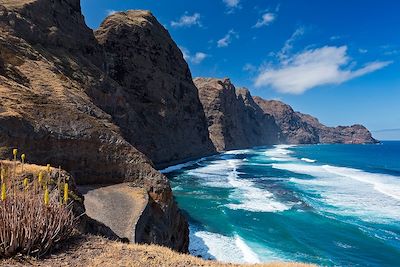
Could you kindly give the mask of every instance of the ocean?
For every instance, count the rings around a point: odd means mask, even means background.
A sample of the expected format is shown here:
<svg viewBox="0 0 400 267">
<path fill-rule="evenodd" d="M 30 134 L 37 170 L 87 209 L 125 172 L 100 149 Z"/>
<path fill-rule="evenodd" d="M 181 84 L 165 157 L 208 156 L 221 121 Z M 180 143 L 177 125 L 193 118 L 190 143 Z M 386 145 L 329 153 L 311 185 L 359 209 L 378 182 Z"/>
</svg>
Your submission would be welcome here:
<svg viewBox="0 0 400 267">
<path fill-rule="evenodd" d="M 214 259 L 225 262 L 252 263 L 281 260 L 313 263 L 325 266 L 400 266 L 400 142 L 389 141 L 374 145 L 280 145 L 232 151 L 167 168 L 163 172 L 169 177 L 176 200 L 190 222 L 190 253 L 209 259 Z"/>
</svg>

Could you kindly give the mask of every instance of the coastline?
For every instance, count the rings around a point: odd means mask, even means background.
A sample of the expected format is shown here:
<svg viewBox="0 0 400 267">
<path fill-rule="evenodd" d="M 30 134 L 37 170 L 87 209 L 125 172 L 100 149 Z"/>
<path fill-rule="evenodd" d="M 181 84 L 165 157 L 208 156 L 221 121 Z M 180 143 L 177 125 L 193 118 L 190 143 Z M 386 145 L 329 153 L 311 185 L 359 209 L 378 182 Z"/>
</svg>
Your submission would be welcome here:
<svg viewBox="0 0 400 267">
<path fill-rule="evenodd" d="M 308 232 L 312 233 L 317 227 L 307 220 L 299 220 L 304 216 L 313 218 L 317 221 L 321 220 L 328 225 L 332 223 L 329 214 L 336 214 L 341 223 L 350 224 L 346 230 L 332 230 L 333 241 L 338 238 L 335 248 L 343 252 L 357 248 L 357 244 L 350 240 L 340 240 L 341 231 L 362 234 L 365 230 L 363 223 L 391 223 L 399 216 L 388 208 L 396 204 L 398 183 L 399 171 L 395 171 L 399 166 L 391 168 L 389 164 L 386 172 L 378 167 L 386 161 L 375 161 L 376 170 L 367 163 L 368 158 L 356 157 L 357 153 L 368 155 L 380 154 L 398 143 L 381 141 L 381 145 L 371 144 L 345 145 L 341 144 L 307 145 L 278 145 L 226 151 L 214 157 L 199 159 L 202 161 L 192 161 L 170 168 L 171 172 L 177 171 L 176 176 L 170 177 L 175 197 L 184 214 L 189 217 L 190 229 L 190 243 L 197 242 L 189 247 L 191 254 L 196 255 L 206 254 L 205 258 L 212 258 L 234 260 L 236 255 L 245 255 L 245 251 L 237 251 L 235 236 L 235 228 L 242 232 L 239 236 L 245 244 L 248 240 L 237 219 L 242 217 L 246 226 L 252 228 L 253 220 L 247 221 L 245 217 L 258 218 L 259 214 L 276 222 L 273 227 L 282 228 L 288 227 L 286 223 L 282 224 L 277 222 L 284 218 L 289 221 L 298 220 L 303 230 L 301 239 L 308 240 Z M 273 211 L 266 211 L 267 205 L 272 205 L 272 199 L 289 206 L 289 210 L 282 212 L 278 209 Z M 336 160 L 334 151 L 350 156 L 352 164 L 345 158 L 338 162 L 341 156 Z M 263 236 L 267 243 L 278 242 L 272 234 Z M 218 254 L 227 247 L 232 252 L 228 255 Z M 248 231 L 262 232 L 265 226 Z M 363 199 L 366 207 L 353 198 Z M 388 203 L 388 207 L 379 207 L 378 203 Z M 302 191 L 288 192 L 287 187 Z M 375 228 L 370 228 L 368 235 L 373 235 Z M 326 258 L 321 264 L 330 262 L 330 257 Z M 315 192 L 320 192 L 321 198 L 314 196 Z M 252 166 L 260 173 L 249 170 Z M 352 220 L 361 221 L 354 226 Z M 297 198 L 298 193 L 307 199 Z M 250 257 L 244 261 L 256 261 Z M 373 245 L 377 240 L 369 240 Z M 351 219 L 341 216 L 352 216 Z M 282 254 L 286 249 L 282 246 Z M 288 256 L 289 260 L 297 260 Z M 337 199 L 338 194 L 343 197 Z M 396 155 L 391 152 L 392 158 Z M 377 199 L 377 204 L 372 199 Z M 184 171 L 178 171 L 187 167 Z M 197 163 L 201 164 L 190 167 Z M 264 176 L 262 170 L 266 172 Z"/>
</svg>

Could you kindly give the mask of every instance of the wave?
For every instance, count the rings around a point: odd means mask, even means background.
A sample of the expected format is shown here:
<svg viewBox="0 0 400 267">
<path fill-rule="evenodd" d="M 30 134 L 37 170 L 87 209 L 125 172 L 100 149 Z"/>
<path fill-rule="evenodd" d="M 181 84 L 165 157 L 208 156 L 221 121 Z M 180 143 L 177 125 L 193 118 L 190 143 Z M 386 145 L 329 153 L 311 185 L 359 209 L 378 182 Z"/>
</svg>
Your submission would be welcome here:
<svg viewBox="0 0 400 267">
<path fill-rule="evenodd" d="M 230 198 L 232 202 L 240 202 L 238 203 L 231 203 L 226 205 L 228 208 L 236 210 L 238 209 L 255 212 L 277 212 L 287 210 L 291 208 L 290 206 L 281 203 L 274 199 L 274 195 L 270 192 L 264 189 L 257 188 L 252 181 L 244 179 L 238 179 L 239 174 L 236 170 L 237 166 L 236 166 L 234 161 L 229 161 L 229 163 L 233 169 L 228 176 L 228 181 L 230 185 L 235 188 L 233 193 L 230 194 Z"/>
<path fill-rule="evenodd" d="M 248 179 L 242 179 L 238 176 L 241 174 L 238 170 L 241 165 L 247 163 L 240 159 L 227 159 L 225 160 L 216 160 L 207 165 L 188 171 L 187 174 L 198 178 L 202 180 L 201 184 L 208 187 L 227 188 L 232 189 L 228 199 L 230 203 L 224 205 L 228 208 L 234 210 L 244 210 L 252 212 L 278 212 L 290 209 L 291 205 L 284 204 L 275 199 L 272 193 L 264 189 L 258 188 L 255 183 Z"/>
<path fill-rule="evenodd" d="M 190 161 L 183 163 L 171 166 L 170 166 L 159 171 L 164 174 L 183 169 L 184 168 L 194 165 L 206 159 L 206 157 L 193 161 Z"/>
<path fill-rule="evenodd" d="M 194 226 L 190 226 L 190 237 L 189 250 L 192 255 L 200 256 L 206 259 L 214 259 L 222 262 L 237 263 L 259 263 L 260 261 L 258 256 L 245 242 L 240 236 L 236 234 L 232 237 L 206 231 L 199 231 Z"/>
<path fill-rule="evenodd" d="M 356 215 L 368 221 L 395 220 L 400 220 L 400 177 L 383 174 L 371 173 L 356 169 L 326 165 L 316 165 L 289 163 L 282 164 L 276 163 L 271 167 L 297 173 L 309 175 L 315 177 L 314 179 L 305 179 L 291 178 L 290 181 L 301 186 L 303 190 L 313 193 L 317 193 L 323 198 L 319 199 L 330 205 L 338 208 L 338 210 L 329 210 L 333 212 L 339 212 L 345 215 Z"/>
<path fill-rule="evenodd" d="M 305 158 L 301 158 L 301 160 L 309 163 L 315 163 L 316 161 L 316 160 Z"/>
<path fill-rule="evenodd" d="M 296 146 L 294 145 L 275 145 L 274 148 L 266 150 L 264 153 L 264 155 L 268 157 L 270 160 L 275 161 L 290 161 L 297 160 L 289 155 L 293 153 L 294 152 L 288 149 Z"/>
</svg>

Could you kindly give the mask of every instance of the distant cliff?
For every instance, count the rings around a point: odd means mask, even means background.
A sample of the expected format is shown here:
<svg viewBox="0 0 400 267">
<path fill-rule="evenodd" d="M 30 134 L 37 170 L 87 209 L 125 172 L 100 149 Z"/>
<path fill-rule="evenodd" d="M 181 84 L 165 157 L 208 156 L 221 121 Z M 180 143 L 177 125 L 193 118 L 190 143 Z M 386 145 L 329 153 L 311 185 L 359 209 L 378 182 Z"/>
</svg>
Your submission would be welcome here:
<svg viewBox="0 0 400 267">
<path fill-rule="evenodd" d="M 296 112 L 288 105 L 280 101 L 272 100 L 265 100 L 259 97 L 254 97 L 254 100 L 265 113 L 273 116 L 281 130 L 281 142 L 293 144 L 305 144 L 328 143 L 359 144 L 368 143 L 372 144 L 379 142 L 374 139 L 368 129 L 361 125 L 328 127 L 320 123 L 316 118 L 309 115 Z"/>
<path fill-rule="evenodd" d="M 218 151 L 233 149 L 244 148 L 254 146 L 273 144 L 278 142 L 278 128 L 272 116 L 264 113 L 254 102 L 248 90 L 244 89 L 236 89 L 229 79 L 197 78 L 194 81 L 199 91 L 199 96 L 207 118 L 210 137 Z"/>
</svg>

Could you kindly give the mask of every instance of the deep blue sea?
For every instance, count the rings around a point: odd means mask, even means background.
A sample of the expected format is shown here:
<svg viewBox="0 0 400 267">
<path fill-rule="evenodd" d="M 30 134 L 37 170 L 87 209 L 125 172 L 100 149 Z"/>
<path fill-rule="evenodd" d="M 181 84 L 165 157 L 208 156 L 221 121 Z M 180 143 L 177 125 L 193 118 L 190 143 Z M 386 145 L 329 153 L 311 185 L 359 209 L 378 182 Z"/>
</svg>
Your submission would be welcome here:
<svg viewBox="0 0 400 267">
<path fill-rule="evenodd" d="M 307 262 L 327 266 L 400 266 L 400 142 L 388 142 L 376 145 L 280 145 L 233 151 L 168 168 L 163 171 L 170 179 L 177 202 L 189 220 L 190 226 L 190 250 L 192 254 L 227 262 L 246 262 L 251 263 L 278 260 Z"/>
</svg>

